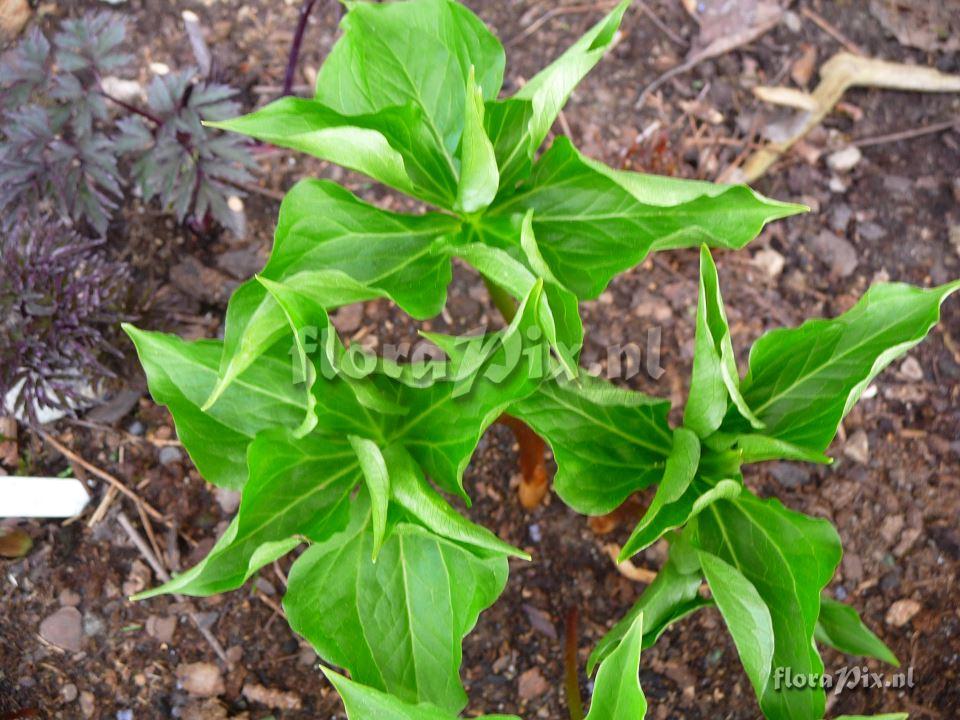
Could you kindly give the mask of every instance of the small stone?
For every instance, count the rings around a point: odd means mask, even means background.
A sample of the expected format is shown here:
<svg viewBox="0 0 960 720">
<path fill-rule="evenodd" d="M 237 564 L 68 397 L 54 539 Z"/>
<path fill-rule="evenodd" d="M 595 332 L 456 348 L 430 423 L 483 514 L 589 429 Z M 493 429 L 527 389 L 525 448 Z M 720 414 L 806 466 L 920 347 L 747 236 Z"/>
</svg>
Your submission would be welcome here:
<svg viewBox="0 0 960 720">
<path fill-rule="evenodd" d="M 915 616 L 919 613 L 922 608 L 921 604 L 914 599 L 900 599 L 891 605 L 886 614 L 885 619 L 886 623 L 895 627 L 901 627 L 908 623 Z"/>
<path fill-rule="evenodd" d="M 769 471 L 774 478 L 781 486 L 790 489 L 794 489 L 808 483 L 810 479 L 810 473 L 808 469 L 802 465 L 796 463 L 784 462 L 775 462 L 770 465 Z"/>
<path fill-rule="evenodd" d="M 139 82 L 114 76 L 106 76 L 100 81 L 104 92 L 112 97 L 128 102 L 134 102 L 142 99 L 144 94 L 143 87 Z"/>
<path fill-rule="evenodd" d="M 356 303 L 342 307 L 335 313 L 330 318 L 337 330 L 341 333 L 349 335 L 355 332 L 360 328 L 363 321 L 364 313 L 364 304 Z"/>
<path fill-rule="evenodd" d="M 558 640 L 558 635 L 556 629 L 550 616 L 544 611 L 529 604 L 524 604 L 523 609 L 532 627 L 552 640 Z"/>
<path fill-rule="evenodd" d="M 877 223 L 869 222 L 859 223 L 857 227 L 860 237 L 865 240 L 872 242 L 879 241 L 887 235 L 887 230 Z"/>
<path fill-rule="evenodd" d="M 795 34 L 801 32 L 803 26 L 802 21 L 799 15 L 791 10 L 789 10 L 783 13 L 783 20 L 785 25 L 789 31 Z"/>
<path fill-rule="evenodd" d="M 241 492 L 220 487 L 217 487 L 214 491 L 215 498 L 221 509 L 225 514 L 230 515 L 236 512 L 239 506 L 241 497 Z"/>
<path fill-rule="evenodd" d="M 924 372 L 919 362 L 912 356 L 908 356 L 900 366 L 900 373 L 907 379 L 918 383 L 924 379 Z"/>
<path fill-rule="evenodd" d="M 238 645 L 234 645 L 226 650 L 226 656 L 229 663 L 236 664 L 242 660 L 244 654 L 242 646 Z"/>
<path fill-rule="evenodd" d="M 542 695 L 548 691 L 550 686 L 537 666 L 526 671 L 520 675 L 518 685 L 518 690 L 520 698 L 525 701 L 529 701 Z"/>
<path fill-rule="evenodd" d="M 847 277 L 854 272 L 858 264 L 858 256 L 856 250 L 852 244 L 844 238 L 836 236 L 831 232 L 825 230 L 807 241 L 807 245 L 813 254 L 830 267 L 831 272 L 840 277 Z"/>
<path fill-rule="evenodd" d="M 79 694 L 78 689 L 75 684 L 71 683 L 64 684 L 61 689 L 61 696 L 66 703 L 71 703 L 75 701 Z"/>
<path fill-rule="evenodd" d="M 880 531 L 881 536 L 888 546 L 893 545 L 898 538 L 905 524 L 905 517 L 901 514 L 887 515 L 881 524 Z"/>
<path fill-rule="evenodd" d="M 179 686 L 189 694 L 198 697 L 215 697 L 225 693 L 225 684 L 220 669 L 212 663 L 198 662 L 197 663 L 183 664 L 177 667 L 176 672 Z"/>
<path fill-rule="evenodd" d="M 248 683 L 243 686 L 242 695 L 250 702 L 257 703 L 273 709 L 286 710 L 300 710 L 302 706 L 302 701 L 296 693 L 269 688 L 261 685 Z"/>
<path fill-rule="evenodd" d="M 94 695 L 88 691 L 83 691 L 80 695 L 79 703 L 82 714 L 86 718 L 92 718 L 96 708 Z"/>
<path fill-rule="evenodd" d="M 848 226 L 853 216 L 853 212 L 849 205 L 845 203 L 840 203 L 833 206 L 830 211 L 828 217 L 828 221 L 831 228 L 838 233 L 845 233 Z"/>
<path fill-rule="evenodd" d="M 163 617 L 151 615 L 147 619 L 145 626 L 148 634 L 160 642 L 168 644 L 172 642 L 177 626 L 177 618 L 171 616 Z"/>
<path fill-rule="evenodd" d="M 850 146 L 839 151 L 833 153 L 827 157 L 827 164 L 829 168 L 835 172 L 845 173 L 853 169 L 862 160 L 862 152 L 855 146 Z"/>
<path fill-rule="evenodd" d="M 41 623 L 39 628 L 40 636 L 52 645 L 71 652 L 80 652 L 82 648 L 82 617 L 79 611 L 74 607 L 65 607 L 44 619 Z"/>
<path fill-rule="evenodd" d="M 957 253 L 960 254 L 960 225 L 952 225 L 949 229 L 949 236 L 950 242 L 953 246 Z"/>
<path fill-rule="evenodd" d="M 84 634 L 90 637 L 95 637 L 103 634 L 106 627 L 104 620 L 98 615 L 92 612 L 88 612 L 83 615 L 83 630 Z"/>
<path fill-rule="evenodd" d="M 857 584 L 863 579 L 863 566 L 861 557 L 855 553 L 844 553 L 842 561 L 842 569 L 844 580 L 852 584 Z"/>
<path fill-rule="evenodd" d="M 528 529 L 530 538 L 532 542 L 537 543 L 541 542 L 542 538 L 542 530 L 538 523 L 532 523 Z"/>
<path fill-rule="evenodd" d="M 116 720 L 134 720 L 134 714 L 132 709 L 122 709 L 116 712 Z"/>
<path fill-rule="evenodd" d="M 161 448 L 158 455 L 159 462 L 163 465 L 168 466 L 181 461 L 183 457 L 182 453 L 178 447 L 168 445 Z"/>
<path fill-rule="evenodd" d="M 752 258 L 752 264 L 764 271 L 767 276 L 772 279 L 779 277 L 783 270 L 785 263 L 785 259 L 780 253 L 772 249 L 769 248 L 758 251 Z"/>
<path fill-rule="evenodd" d="M 858 430 L 847 439 L 843 451 L 844 455 L 858 463 L 865 465 L 869 462 L 870 457 L 869 446 L 869 440 L 864 430 Z"/>
<path fill-rule="evenodd" d="M 81 601 L 80 595 L 71 589 L 65 589 L 60 592 L 58 599 L 61 605 L 67 607 L 75 607 L 79 605 Z"/>
<path fill-rule="evenodd" d="M 847 183 L 838 176 L 836 175 L 832 175 L 828 182 L 828 187 L 831 192 L 837 194 L 845 194 L 849 188 Z"/>
<path fill-rule="evenodd" d="M 145 432 L 145 427 L 143 423 L 138 420 L 134 420 L 127 428 L 127 430 L 131 435 L 138 436 L 142 436 Z"/>
</svg>

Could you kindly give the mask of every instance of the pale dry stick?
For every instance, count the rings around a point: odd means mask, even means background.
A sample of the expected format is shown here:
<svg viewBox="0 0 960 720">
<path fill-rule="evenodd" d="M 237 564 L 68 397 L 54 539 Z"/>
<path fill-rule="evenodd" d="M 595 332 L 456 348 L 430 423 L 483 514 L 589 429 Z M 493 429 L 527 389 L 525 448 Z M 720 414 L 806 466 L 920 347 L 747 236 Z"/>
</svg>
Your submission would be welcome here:
<svg viewBox="0 0 960 720">
<path fill-rule="evenodd" d="M 103 520 L 107 512 L 119 493 L 115 486 L 110 485 L 107 490 L 98 506 L 87 522 L 87 527 L 92 528 Z"/>
<path fill-rule="evenodd" d="M 171 578 L 168 572 L 143 538 L 136 530 L 124 513 L 120 512 L 117 516 L 118 522 L 136 547 L 158 577 L 164 582 L 169 582 Z M 191 611 L 187 614 L 200 633 L 205 638 L 220 660 L 228 667 L 232 667 L 224 649 L 215 636 L 200 621 L 196 614 Z M 173 597 L 179 602 L 185 602 L 184 596 L 175 593 Z"/>
<path fill-rule="evenodd" d="M 703 49 L 692 54 L 687 60 L 662 74 L 643 89 L 635 105 L 637 111 L 642 108 L 650 94 L 658 89 L 671 79 L 689 71 L 704 61 L 717 57 L 756 40 L 778 24 L 782 16 L 782 11 L 761 20 L 758 24 L 743 29 L 730 35 L 719 38 Z"/>
<path fill-rule="evenodd" d="M 159 547 L 152 525 L 149 520 L 141 505 L 136 506 L 143 527 L 147 535 L 148 540 L 156 558 L 161 559 L 163 555 Z"/>
<path fill-rule="evenodd" d="M 789 138 L 778 142 L 772 142 L 750 156 L 742 168 L 727 168 L 718 179 L 719 182 L 753 182 L 763 175 L 773 164 L 799 140 L 820 123 L 840 100 L 848 88 L 859 86 L 922 92 L 960 92 L 960 75 L 949 75 L 930 68 L 913 66 L 854 55 L 846 52 L 840 52 L 827 61 L 820 70 L 821 81 L 810 96 L 816 103 L 817 109 L 800 115 L 795 129 Z"/>
<path fill-rule="evenodd" d="M 860 47 L 850 40 L 834 26 L 817 13 L 808 7 L 804 7 L 799 11 L 822 30 L 842 45 L 853 54 L 863 56 L 867 54 Z"/>
<path fill-rule="evenodd" d="M 953 119 L 955 120 L 944 121 L 925 126 L 882 135 L 853 140 L 852 145 L 859 147 L 866 147 L 912 139 L 930 134 L 936 134 L 951 129 L 960 129 L 960 119 Z"/>
<path fill-rule="evenodd" d="M 144 510 L 154 519 L 165 524 L 164 516 L 144 499 L 115 477 L 95 466 L 68 448 L 40 428 L 35 431 L 49 444 L 69 460 L 75 463 L 97 477 L 107 482 L 129 498 L 135 503 L 143 506 Z"/>
</svg>

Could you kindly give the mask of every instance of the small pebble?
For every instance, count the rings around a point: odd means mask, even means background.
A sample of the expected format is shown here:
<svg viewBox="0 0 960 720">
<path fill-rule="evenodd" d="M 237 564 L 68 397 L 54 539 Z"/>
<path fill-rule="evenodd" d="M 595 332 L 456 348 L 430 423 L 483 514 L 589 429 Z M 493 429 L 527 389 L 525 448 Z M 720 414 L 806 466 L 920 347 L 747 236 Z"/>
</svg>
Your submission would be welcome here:
<svg viewBox="0 0 960 720">
<path fill-rule="evenodd" d="M 542 538 L 542 531 L 539 525 L 535 523 L 530 525 L 528 529 L 530 538 L 532 542 L 537 543 L 541 542 Z"/>
<path fill-rule="evenodd" d="M 39 628 L 40 636 L 49 643 L 66 651 L 79 652 L 82 648 L 82 617 L 79 611 L 74 607 L 64 607 L 42 621 Z"/>
<path fill-rule="evenodd" d="M 924 373 L 922 367 L 915 357 L 908 356 L 900 366 L 900 373 L 906 378 L 915 382 L 921 382 L 924 378 Z"/>
<path fill-rule="evenodd" d="M 134 421 L 128 426 L 127 431 L 134 436 L 142 436 L 145 431 L 145 427 L 143 423 L 139 421 Z"/>
<path fill-rule="evenodd" d="M 854 168 L 862 159 L 862 152 L 855 146 L 849 146 L 828 156 L 827 161 L 828 167 L 835 172 L 848 172 Z"/>
<path fill-rule="evenodd" d="M 159 462 L 163 465 L 169 465 L 182 461 L 182 453 L 177 447 L 171 446 L 165 446 L 160 449 L 158 457 L 159 457 Z"/>
<path fill-rule="evenodd" d="M 61 695 L 65 703 L 71 703 L 75 701 L 79 694 L 78 690 L 75 684 L 71 683 L 66 683 L 61 689 Z"/>
<path fill-rule="evenodd" d="M 116 715 L 116 720 L 134 720 L 134 715 L 132 709 L 124 709 L 118 711 Z"/>
</svg>

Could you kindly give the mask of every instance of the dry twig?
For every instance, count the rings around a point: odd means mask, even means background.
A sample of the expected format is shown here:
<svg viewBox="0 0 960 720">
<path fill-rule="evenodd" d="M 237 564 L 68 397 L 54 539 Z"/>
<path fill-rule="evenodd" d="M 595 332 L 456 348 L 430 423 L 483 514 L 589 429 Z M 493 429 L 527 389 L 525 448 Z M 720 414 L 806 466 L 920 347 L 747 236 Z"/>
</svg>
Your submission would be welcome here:
<svg viewBox="0 0 960 720">
<path fill-rule="evenodd" d="M 753 182 L 764 174 L 791 147 L 821 122 L 839 101 L 848 88 L 862 86 L 921 92 L 960 92 L 960 75 L 950 75 L 931 68 L 913 66 L 854 55 L 841 51 L 824 64 L 820 71 L 821 82 L 809 96 L 816 103 L 816 109 L 799 115 L 794 130 L 786 140 L 769 143 L 762 149 L 752 154 L 741 169 L 730 167 L 725 170 L 718 179 L 722 182 Z"/>
<path fill-rule="evenodd" d="M 157 521 L 164 522 L 164 516 L 145 500 L 115 477 L 87 461 L 41 429 L 36 429 L 41 438 L 69 460 L 75 463 L 97 477 L 107 482 L 129 498 L 137 505 L 141 505 L 148 515 Z"/>
<path fill-rule="evenodd" d="M 158 577 L 164 582 L 169 582 L 171 578 L 168 571 L 161 563 L 158 557 L 143 538 L 137 531 L 124 513 L 120 512 L 117 516 L 117 520 L 132 542 Z M 202 624 L 194 611 L 189 611 L 188 615 L 201 634 L 210 645 L 220 660 L 228 667 L 232 666 L 222 646 L 215 636 Z M 179 602 L 184 602 L 186 598 L 175 593 L 174 598 Z"/>
</svg>

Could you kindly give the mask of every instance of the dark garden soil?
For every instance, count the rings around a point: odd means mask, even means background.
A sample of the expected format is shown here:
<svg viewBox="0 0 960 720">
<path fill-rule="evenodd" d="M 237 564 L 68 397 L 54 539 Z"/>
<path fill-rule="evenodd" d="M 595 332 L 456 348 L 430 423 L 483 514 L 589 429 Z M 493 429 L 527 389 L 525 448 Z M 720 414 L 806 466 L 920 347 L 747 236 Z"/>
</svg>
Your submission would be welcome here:
<svg viewBox="0 0 960 720">
<path fill-rule="evenodd" d="M 0 718 L 282 718 L 288 720 L 344 717 L 340 703 L 315 668 L 316 657 L 277 613 L 289 559 L 267 568 L 244 590 L 209 599 L 126 601 L 126 595 L 158 581 L 116 521 L 121 511 L 142 529 L 133 504 L 116 498 L 100 522 L 87 526 L 107 487 L 99 484 L 89 511 L 73 523 L 20 523 L 36 544 L 25 560 L 0 562 Z M 912 690 L 852 690 L 829 698 L 829 714 L 907 710 L 917 720 L 960 717 L 960 302 L 953 299 L 930 339 L 884 374 L 845 422 L 829 468 L 780 462 L 750 469 L 746 482 L 761 494 L 836 523 L 846 553 L 831 592 L 852 603 L 913 672 Z M 756 185 L 766 195 L 808 203 L 815 212 L 778 223 L 742 252 L 718 255 L 720 276 L 741 362 L 750 343 L 768 328 L 843 311 L 878 277 L 931 285 L 960 276 L 960 135 L 956 130 L 864 147 L 862 160 L 848 173 L 834 174 L 823 158 L 851 141 L 957 118 L 960 97 L 855 89 L 826 123 Z M 577 91 L 562 120 L 584 152 L 612 164 L 710 179 L 743 154 L 742 141 L 780 116 L 753 98 L 751 86 L 780 83 L 811 52 L 822 62 L 842 46 L 799 11 L 808 5 L 870 55 L 960 72 L 960 56 L 906 48 L 888 35 L 862 2 L 798 2 L 791 22 L 670 82 L 639 112 L 633 107 L 641 87 L 682 59 L 697 27 L 677 0 L 648 0 L 647 5 L 684 44 L 673 41 L 634 6 L 626 17 L 624 39 Z M 580 614 L 580 665 L 607 628 L 627 610 L 645 586 L 614 566 L 605 546 L 624 541 L 645 497 L 619 521 L 589 522 L 553 498 L 531 513 L 516 502 L 516 451 L 510 431 L 496 425 L 484 438 L 466 480 L 476 501 L 470 515 L 535 556 L 533 564 L 514 563 L 507 591 L 466 640 L 463 673 L 471 698 L 470 713 L 516 712 L 526 718 L 565 719 L 562 649 L 565 617 L 574 609 Z M 272 152 L 262 157 L 261 192 L 246 197 L 247 236 L 201 243 L 150 207 L 136 207 L 110 231 L 113 249 L 133 262 L 152 301 L 141 323 L 194 336 L 216 336 L 229 291 L 263 264 L 279 203 L 272 196 L 305 175 L 325 175 L 386 206 L 397 201 L 360 179 L 294 153 Z M 79 423 L 64 420 L 48 430 L 85 459 L 123 480 L 169 518 L 152 526 L 169 567 L 183 568 L 200 559 L 230 515 L 230 498 L 207 487 L 176 443 L 169 414 L 141 394 L 144 382 L 131 362 L 125 380 L 132 394 Z M 140 57 L 140 81 L 148 81 L 150 62 L 181 66 L 191 56 L 179 12 L 192 8 L 207 29 L 219 77 L 242 88 L 247 108 L 275 97 L 300 3 L 271 0 L 131 1 L 115 6 L 136 24 L 129 47 Z M 665 252 L 615 280 L 599 300 L 585 305 L 585 365 L 605 364 L 608 344 L 634 342 L 645 348 L 649 329 L 661 328 L 663 377 L 639 373 L 628 385 L 681 401 L 691 363 L 697 268 L 696 252 Z M 641 678 L 653 719 L 757 718 L 755 699 L 717 612 L 707 610 L 671 629 L 643 658 Z M 605 3 L 473 0 L 467 3 L 505 39 L 510 91 L 597 20 Z M 193 662 L 218 663 L 211 647 L 186 617 L 193 609 L 234 661 L 222 674 L 223 690 L 202 708 L 178 685 L 177 670 Z M 415 328 L 389 305 L 376 302 L 337 313 L 340 330 L 360 343 L 412 335 Z M 479 279 L 461 268 L 456 275 L 447 311 L 432 327 L 460 330 L 496 320 Z M 300 81 L 306 84 L 333 42 L 338 9 L 322 2 L 309 27 Z M 10 472 L 58 473 L 68 467 L 64 458 L 30 432 L 23 430 Z M 82 619 L 81 652 L 66 652 L 43 641 L 38 626 L 63 606 L 76 606 Z M 95 3 L 40 3 L 41 12 L 71 15 Z M 634 560 L 637 568 L 655 570 L 664 558 L 657 545 Z M 828 672 L 857 661 L 828 651 Z M 554 7 L 538 31 L 524 33 Z M 636 138 L 658 121 L 647 139 Z"/>
</svg>

